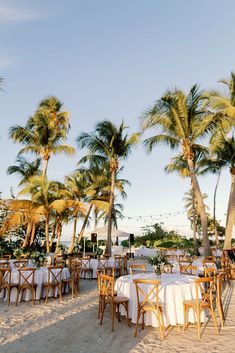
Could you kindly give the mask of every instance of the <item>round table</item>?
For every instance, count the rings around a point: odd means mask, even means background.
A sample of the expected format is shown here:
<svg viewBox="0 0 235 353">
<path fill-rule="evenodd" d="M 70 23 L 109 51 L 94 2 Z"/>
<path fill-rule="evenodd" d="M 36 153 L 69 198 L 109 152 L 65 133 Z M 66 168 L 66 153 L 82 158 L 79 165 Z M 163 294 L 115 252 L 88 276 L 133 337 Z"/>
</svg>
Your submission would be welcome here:
<svg viewBox="0 0 235 353">
<path fill-rule="evenodd" d="M 90 263 L 89 268 L 90 268 L 94 271 L 93 272 L 92 278 L 97 278 L 97 271 L 99 262 L 98 259 L 90 259 Z M 116 263 L 115 259 L 109 258 L 107 263 L 107 259 L 100 259 L 101 263 L 105 264 L 105 267 L 116 267 Z M 85 275 L 87 274 L 84 272 L 83 271 L 81 278 L 85 279 L 88 278 L 90 277 Z"/>
<path fill-rule="evenodd" d="M 178 274 L 162 274 L 160 278 L 159 295 L 159 299 L 163 306 L 163 311 L 164 323 L 166 327 L 170 325 L 174 326 L 178 324 L 183 325 L 184 321 L 183 300 L 191 300 L 196 298 L 195 279 L 198 277 Z M 116 280 L 115 289 L 117 291 L 117 295 L 127 297 L 129 300 L 129 316 L 132 322 L 136 324 L 137 318 L 137 300 L 135 284 L 133 283 L 133 279 L 158 279 L 154 273 L 144 273 L 142 274 L 129 275 L 120 277 Z M 145 316 L 145 324 L 155 327 L 158 327 L 158 322 L 154 313 L 152 312 L 147 312 Z M 195 316 L 192 310 L 189 310 L 188 321 L 194 323 L 195 321 Z M 150 290 L 153 286 L 149 285 L 144 285 L 144 291 Z M 125 315 L 123 308 L 121 308 L 121 314 Z M 202 314 L 202 321 L 204 321 L 204 314 Z"/>
<path fill-rule="evenodd" d="M 48 281 L 48 269 L 46 268 L 41 268 L 36 270 L 35 271 L 35 276 L 34 280 L 37 285 L 36 290 L 36 300 L 40 300 L 39 299 L 44 297 L 43 284 L 43 283 Z M 17 269 L 12 269 L 11 276 L 11 282 L 14 283 L 18 283 L 19 281 L 19 273 Z M 25 292 L 24 290 L 24 295 L 23 299 L 24 301 L 28 301 L 32 299 L 32 295 L 30 290 L 26 290 Z M 12 288 L 11 292 L 11 296 L 10 301 L 15 303 L 17 295 L 17 290 L 16 288 Z M 68 279 L 70 275 L 69 270 L 68 268 L 63 268 L 62 275 L 62 279 Z M 53 295 L 53 290 L 52 289 L 49 293 L 49 297 Z M 52 271 L 60 271 L 56 269 L 55 269 Z M 54 294 L 57 295 L 57 293 Z"/>
</svg>

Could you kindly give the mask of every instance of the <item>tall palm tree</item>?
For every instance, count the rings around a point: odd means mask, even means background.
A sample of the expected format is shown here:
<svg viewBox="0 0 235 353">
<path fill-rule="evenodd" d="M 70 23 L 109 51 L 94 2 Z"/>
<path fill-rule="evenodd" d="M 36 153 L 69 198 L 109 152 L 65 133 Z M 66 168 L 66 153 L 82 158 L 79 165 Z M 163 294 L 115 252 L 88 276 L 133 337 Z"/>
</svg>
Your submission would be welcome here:
<svg viewBox="0 0 235 353">
<path fill-rule="evenodd" d="M 50 97 L 39 104 L 39 107 L 34 115 L 30 117 L 24 127 L 17 125 L 11 127 L 9 133 L 10 137 L 16 142 L 21 143 L 24 147 L 19 151 L 19 155 L 29 152 L 41 157 L 44 161 L 44 165 L 42 175 L 44 177 L 46 176 L 49 160 L 51 156 L 60 153 L 64 153 L 68 155 L 72 155 L 76 152 L 74 148 L 64 143 L 67 137 L 69 126 L 68 113 L 59 110 L 62 105 L 58 99 L 54 97 L 53 98 L 54 105 L 50 105 L 52 98 Z"/>
<path fill-rule="evenodd" d="M 195 163 L 194 148 L 197 148 L 199 145 L 198 141 L 209 133 L 216 126 L 216 122 L 219 121 L 219 117 L 215 120 L 213 115 L 207 110 L 206 99 L 196 85 L 193 85 L 188 94 L 178 89 L 173 89 L 168 91 L 154 104 L 153 108 L 147 111 L 144 115 L 142 125 L 143 130 L 152 129 L 156 129 L 156 134 L 146 139 L 144 144 L 148 152 L 151 152 L 154 147 L 159 144 L 165 144 L 174 149 L 181 147 L 184 160 L 186 161 L 190 172 L 190 176 L 199 208 L 202 228 L 204 250 L 204 254 L 207 255 L 211 254 L 210 244 L 207 232 L 207 216 L 201 190 L 198 181 L 195 169 Z"/>
<path fill-rule="evenodd" d="M 18 156 L 16 160 L 16 164 L 8 167 L 7 172 L 7 174 L 11 175 L 12 174 L 18 174 L 21 178 L 20 183 L 19 181 L 19 186 L 21 186 L 27 182 L 32 176 L 39 175 L 41 174 L 41 170 L 39 169 L 41 164 L 41 159 L 39 158 L 38 157 L 35 161 L 29 162 L 23 157 L 22 156 Z"/>
<path fill-rule="evenodd" d="M 114 197 L 115 181 L 120 161 L 127 159 L 131 152 L 134 146 L 138 142 L 140 134 L 134 134 L 129 136 L 125 133 L 126 127 L 123 122 L 118 127 L 109 121 L 102 121 L 97 124 L 94 132 L 90 133 L 82 133 L 77 140 L 79 146 L 88 148 L 89 154 L 82 160 L 91 162 L 98 161 L 101 163 L 108 161 L 109 165 L 111 178 L 110 183 L 109 211 L 108 214 L 109 215 L 107 236 L 107 242 L 105 251 L 107 255 L 111 255 L 111 248 L 112 244 L 111 237 L 112 215 L 113 209 Z"/>
</svg>

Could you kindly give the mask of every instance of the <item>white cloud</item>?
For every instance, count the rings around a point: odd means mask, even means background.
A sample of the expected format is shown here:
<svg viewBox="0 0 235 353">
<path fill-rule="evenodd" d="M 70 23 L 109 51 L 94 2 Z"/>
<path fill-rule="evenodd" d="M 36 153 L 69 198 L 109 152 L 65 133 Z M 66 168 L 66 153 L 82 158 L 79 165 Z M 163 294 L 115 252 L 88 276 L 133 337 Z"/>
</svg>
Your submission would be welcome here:
<svg viewBox="0 0 235 353">
<path fill-rule="evenodd" d="M 8 6 L 0 4 L 0 25 L 5 24 L 12 24 L 18 22 L 31 21 L 47 17 L 46 15 L 41 12 L 37 12 L 32 10 L 26 9 L 10 6 Z"/>
</svg>

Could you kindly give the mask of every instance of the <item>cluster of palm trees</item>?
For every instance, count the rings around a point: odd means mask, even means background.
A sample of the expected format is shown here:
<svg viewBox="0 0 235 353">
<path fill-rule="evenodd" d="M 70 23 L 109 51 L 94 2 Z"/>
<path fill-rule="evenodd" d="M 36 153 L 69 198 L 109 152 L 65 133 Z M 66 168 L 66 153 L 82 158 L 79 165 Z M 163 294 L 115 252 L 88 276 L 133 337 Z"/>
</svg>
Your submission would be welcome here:
<svg viewBox="0 0 235 353">
<path fill-rule="evenodd" d="M 10 228 L 22 223 L 27 227 L 23 247 L 33 243 L 38 223 L 43 220 L 45 224 L 45 239 L 47 251 L 50 251 L 53 242 L 56 237 L 58 251 L 63 224 L 73 220 L 74 225 L 69 252 L 73 252 L 75 244 L 80 242 L 89 221 L 90 215 L 94 215 L 96 225 L 101 217 L 108 225 L 106 253 L 111 255 L 111 224 L 117 224 L 117 217 L 122 215 L 122 205 L 116 203 L 116 190 L 125 198 L 125 187 L 129 182 L 119 177 L 123 167 L 122 162 L 127 159 L 143 133 L 147 130 L 153 131 L 153 135 L 145 139 L 143 143 L 146 150 L 150 152 L 159 144 L 165 144 L 177 152 L 165 169 L 169 172 L 175 172 L 184 177 L 191 178 L 192 198 L 195 204 L 191 218 L 199 217 L 201 224 L 205 256 L 211 254 L 208 233 L 208 216 L 197 176 L 208 173 L 216 173 L 219 177 L 222 169 L 228 166 L 231 176 L 231 190 L 228 203 L 226 229 L 224 248 L 230 248 L 235 214 L 235 142 L 234 134 L 235 118 L 235 74 L 231 73 L 230 79 L 221 81 L 227 88 L 227 92 L 211 91 L 203 91 L 195 84 L 187 94 L 177 88 L 169 90 L 159 99 L 157 99 L 152 108 L 144 112 L 141 124 L 141 132 L 129 135 L 123 122 L 118 126 L 109 121 L 98 122 L 92 133 L 81 133 L 77 139 L 78 148 L 85 148 L 86 154 L 79 160 L 77 169 L 70 175 L 66 176 L 63 183 L 48 180 L 47 175 L 48 164 L 53 155 L 60 153 L 71 155 L 75 154 L 75 149 L 66 143 L 69 127 L 69 114 L 62 110 L 62 103 L 55 97 L 49 96 L 40 103 L 35 113 L 27 121 L 25 126 L 14 126 L 10 128 L 10 138 L 22 145 L 15 165 L 8 168 L 8 174 L 17 173 L 21 176 L 19 195 L 30 195 L 30 199 L 14 199 L 6 201 L 9 212 L 1 231 L 2 235 Z M 29 163 L 23 156 L 28 153 L 34 154 L 37 158 Z M 77 219 L 83 219 L 83 225 L 78 233 L 77 227 Z M 216 215 L 214 206 L 213 218 L 216 232 Z"/>
</svg>

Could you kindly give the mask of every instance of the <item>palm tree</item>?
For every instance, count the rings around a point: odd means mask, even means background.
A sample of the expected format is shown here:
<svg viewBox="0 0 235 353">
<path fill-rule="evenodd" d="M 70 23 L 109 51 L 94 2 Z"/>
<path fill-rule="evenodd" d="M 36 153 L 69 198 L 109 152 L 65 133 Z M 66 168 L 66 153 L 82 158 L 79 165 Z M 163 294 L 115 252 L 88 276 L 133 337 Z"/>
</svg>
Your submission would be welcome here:
<svg viewBox="0 0 235 353">
<path fill-rule="evenodd" d="M 25 126 L 24 127 L 17 125 L 10 127 L 10 137 L 16 142 L 21 143 L 24 147 L 20 150 L 18 155 L 29 152 L 41 157 L 44 161 L 44 165 L 42 175 L 44 177 L 46 176 L 49 160 L 51 156 L 60 153 L 65 153 L 68 155 L 72 155 L 75 153 L 75 149 L 71 146 L 64 144 L 65 140 L 66 140 L 69 127 L 68 112 L 60 112 L 60 108 L 62 105 L 57 98 L 53 97 L 53 99 L 50 97 L 40 103 L 39 108 L 33 116 L 29 118 Z M 55 102 L 53 106 L 50 105 L 51 101 Z"/>
<path fill-rule="evenodd" d="M 155 128 L 157 130 L 155 135 L 146 139 L 144 144 L 148 152 L 151 152 L 154 147 L 158 144 L 165 144 L 175 149 L 181 146 L 183 158 L 187 163 L 192 183 L 199 208 L 202 228 L 204 250 L 204 254 L 207 255 L 211 254 L 210 244 L 207 232 L 207 216 L 203 199 L 195 169 L 195 156 L 194 149 L 204 148 L 197 142 L 202 138 L 208 134 L 216 125 L 220 118 L 215 121 L 214 116 L 207 110 L 206 99 L 203 95 L 203 92 L 199 91 L 198 86 L 194 84 L 187 95 L 182 91 L 178 89 L 169 90 L 154 104 L 153 108 L 147 111 L 144 115 L 142 126 L 143 130 L 151 129 Z"/>
<path fill-rule="evenodd" d="M 7 170 L 7 174 L 11 175 L 12 174 L 17 174 L 22 178 L 20 181 L 19 186 L 21 186 L 27 182 L 31 177 L 36 175 L 40 175 L 41 173 L 40 169 L 41 159 L 39 158 L 32 162 L 28 162 L 24 157 L 20 156 L 18 156 L 16 161 L 16 165 L 9 166 Z"/>
<path fill-rule="evenodd" d="M 230 171 L 231 181 L 230 193 L 227 210 L 227 215 L 225 236 L 224 247 L 226 249 L 230 249 L 231 247 L 232 234 L 235 216 L 235 140 L 234 131 L 231 137 L 229 137 L 222 132 L 222 130 L 216 134 L 211 141 L 210 147 L 212 154 L 221 168 L 228 167 Z"/>
<path fill-rule="evenodd" d="M 111 255 L 111 248 L 112 244 L 111 237 L 112 215 L 113 209 L 114 197 L 115 181 L 120 161 L 127 159 L 137 141 L 138 142 L 140 134 L 134 134 L 129 136 L 125 133 L 126 127 L 123 122 L 118 127 L 109 121 L 103 121 L 96 124 L 95 132 L 89 133 L 82 133 L 77 140 L 79 146 L 88 148 L 89 154 L 83 158 L 83 162 L 88 161 L 93 162 L 106 163 L 108 160 L 111 178 L 110 185 L 109 210 L 108 213 L 109 217 L 108 221 L 107 242 L 105 251 L 107 255 Z"/>
</svg>

